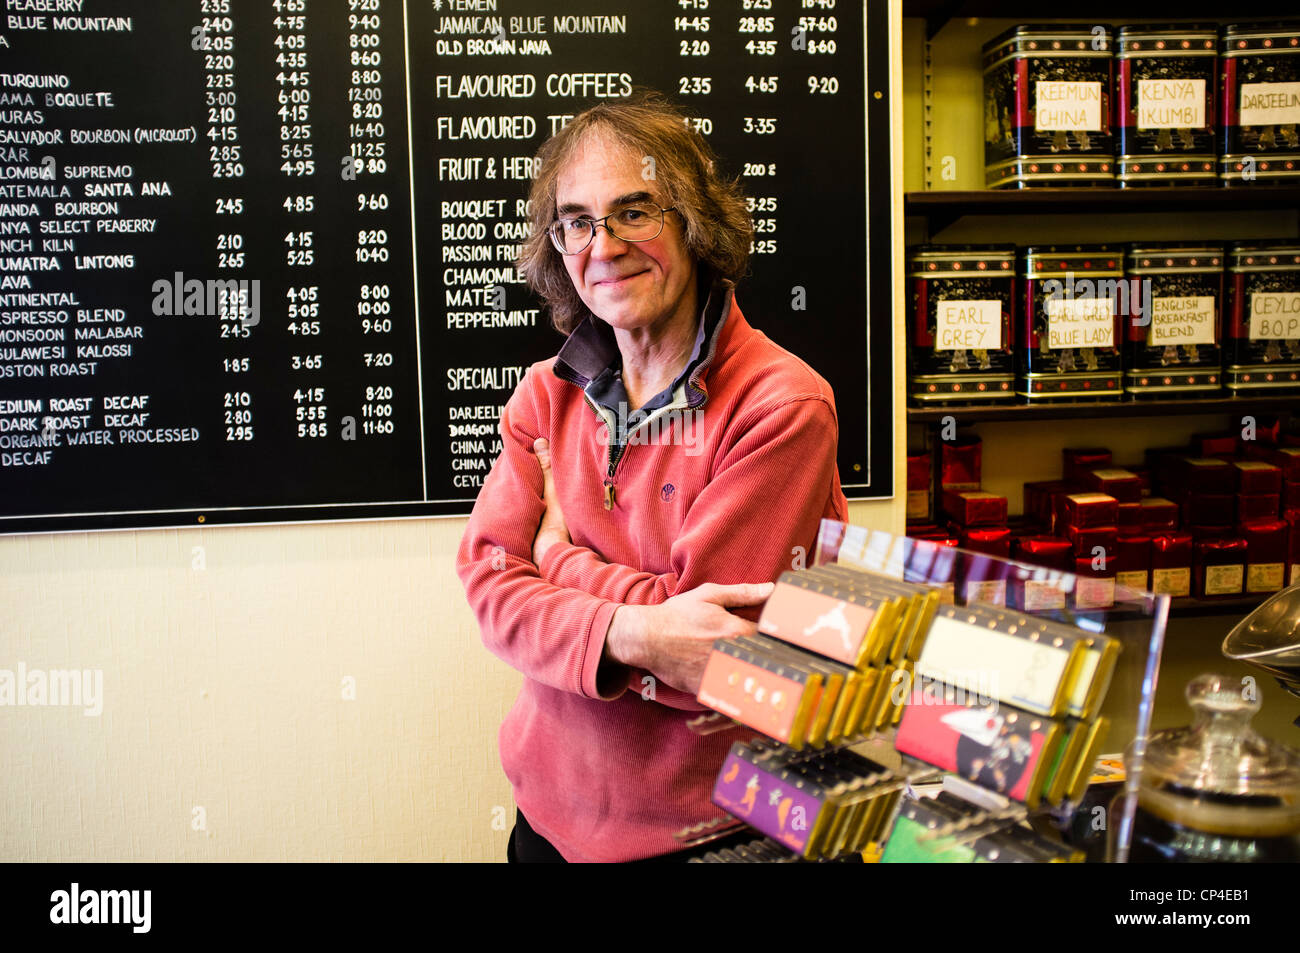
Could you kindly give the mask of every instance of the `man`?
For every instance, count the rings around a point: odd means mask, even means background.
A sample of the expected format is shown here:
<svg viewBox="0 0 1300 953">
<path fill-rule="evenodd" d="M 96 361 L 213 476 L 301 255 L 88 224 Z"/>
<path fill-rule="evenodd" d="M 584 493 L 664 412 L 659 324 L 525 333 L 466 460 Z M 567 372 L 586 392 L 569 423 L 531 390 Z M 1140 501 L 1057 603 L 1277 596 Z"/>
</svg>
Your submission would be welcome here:
<svg viewBox="0 0 1300 953">
<path fill-rule="evenodd" d="M 731 743 L 753 733 L 737 729 L 699 736 L 685 724 L 703 710 L 694 697 L 713 640 L 753 633 L 760 605 L 781 572 L 810 559 L 820 519 L 848 517 L 836 466 L 837 426 L 832 391 L 814 370 L 747 324 L 731 293 L 747 262 L 752 228 L 738 187 L 719 178 L 708 144 L 662 98 L 647 95 L 623 104 L 602 104 L 583 113 L 543 146 L 531 195 L 532 232 L 519 265 L 568 339 L 555 358 L 532 365 L 505 407 L 500 426 L 504 448 L 481 489 L 458 554 L 457 568 L 489 649 L 527 677 L 499 735 L 501 758 L 519 810 L 511 842 L 512 860 L 627 861 L 673 854 L 675 831 L 721 814 L 710 802 L 713 781 Z"/>
</svg>

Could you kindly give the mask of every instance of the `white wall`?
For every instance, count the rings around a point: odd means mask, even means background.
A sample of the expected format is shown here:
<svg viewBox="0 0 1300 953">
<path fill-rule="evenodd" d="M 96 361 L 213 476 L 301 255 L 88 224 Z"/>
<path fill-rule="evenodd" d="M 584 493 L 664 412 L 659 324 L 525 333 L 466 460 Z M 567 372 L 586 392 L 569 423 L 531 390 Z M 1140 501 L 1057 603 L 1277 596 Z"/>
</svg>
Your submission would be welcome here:
<svg viewBox="0 0 1300 953">
<path fill-rule="evenodd" d="M 509 824 L 493 824 L 514 811 L 497 756 L 496 731 L 517 689 L 519 676 L 485 650 L 452 566 L 464 519 L 0 537 L 0 669 L 100 669 L 103 674 L 103 712 L 97 718 L 67 707 L 0 707 L 0 861 L 291 860 L 503 860 Z M 855 504 L 855 521 L 887 512 L 893 504 Z M 206 830 L 194 830 L 194 807 L 206 809 Z M 343 699 L 344 676 L 355 679 L 355 701 Z"/>
</svg>

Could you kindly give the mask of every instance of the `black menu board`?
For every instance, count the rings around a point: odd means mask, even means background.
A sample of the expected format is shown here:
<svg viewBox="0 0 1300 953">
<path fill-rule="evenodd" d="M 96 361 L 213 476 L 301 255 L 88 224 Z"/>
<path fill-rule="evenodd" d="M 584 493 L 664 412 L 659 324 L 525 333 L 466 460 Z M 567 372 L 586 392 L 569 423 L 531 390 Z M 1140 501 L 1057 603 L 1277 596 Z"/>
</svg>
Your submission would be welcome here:
<svg viewBox="0 0 1300 953">
<path fill-rule="evenodd" d="M 683 104 L 751 198 L 755 230 L 751 272 L 737 293 L 749 322 L 810 363 L 834 386 L 839 414 L 841 479 L 850 498 L 892 495 L 886 7 L 823 0 L 290 0 L 0 0 L 0 532 L 467 514 L 499 448 L 497 416 L 528 365 L 554 354 L 563 342 L 513 266 L 528 227 L 524 206 L 536 148 L 576 112 L 646 86 L 661 90 Z"/>
</svg>

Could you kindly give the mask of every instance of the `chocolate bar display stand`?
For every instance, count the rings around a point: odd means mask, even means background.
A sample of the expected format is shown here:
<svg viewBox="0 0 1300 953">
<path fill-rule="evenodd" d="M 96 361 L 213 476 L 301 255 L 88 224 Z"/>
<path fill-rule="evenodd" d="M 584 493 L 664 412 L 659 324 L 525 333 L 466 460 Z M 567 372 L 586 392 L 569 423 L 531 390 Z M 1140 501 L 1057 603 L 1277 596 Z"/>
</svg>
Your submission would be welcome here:
<svg viewBox="0 0 1300 953">
<path fill-rule="evenodd" d="M 706 822 L 678 836 L 691 846 L 749 826 L 756 832 L 752 851 L 711 851 L 705 862 L 765 862 L 771 859 L 977 862 L 1127 860 L 1169 606 L 1169 597 L 1098 579 L 828 520 L 822 523 L 812 567 L 781 575 L 753 640 L 718 641 L 699 698 L 720 713 L 693 719 L 690 730 L 708 732 L 739 722 L 767 736 L 734 745 L 718 776 L 713 801 L 736 820 Z M 818 625 L 839 631 L 845 643 L 830 654 Z M 789 713 L 775 733 L 767 729 L 774 709 Z"/>
</svg>

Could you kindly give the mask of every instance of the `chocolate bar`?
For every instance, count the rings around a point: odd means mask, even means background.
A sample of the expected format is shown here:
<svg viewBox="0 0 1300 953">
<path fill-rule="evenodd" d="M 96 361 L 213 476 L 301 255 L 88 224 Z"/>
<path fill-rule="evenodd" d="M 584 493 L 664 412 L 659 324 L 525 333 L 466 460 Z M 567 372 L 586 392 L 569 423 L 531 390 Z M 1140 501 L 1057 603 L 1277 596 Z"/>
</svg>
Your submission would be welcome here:
<svg viewBox="0 0 1300 953">
<path fill-rule="evenodd" d="M 804 747 L 811 718 L 820 701 L 823 677 L 809 668 L 773 659 L 727 640 L 717 640 L 708 659 L 697 697 L 702 704 L 796 749 Z"/>
<path fill-rule="evenodd" d="M 915 669 L 918 676 L 975 691 L 986 692 L 1003 703 L 1052 718 L 1062 712 L 1082 661 L 1085 645 L 1082 632 L 1046 620 L 998 612 L 979 606 L 945 608 L 936 614 Z"/>
<path fill-rule="evenodd" d="M 786 572 L 780 576 L 773 592 L 765 604 L 757 626 L 761 632 L 854 667 L 864 663 L 871 647 L 871 637 L 892 614 L 887 608 L 890 601 L 835 586 L 829 580 L 819 579 L 806 572 Z"/>
<path fill-rule="evenodd" d="M 962 705 L 913 705 L 906 706 L 895 740 L 896 750 L 947 771 L 951 771 L 982 786 L 1033 807 L 1040 801 L 1044 777 L 1062 737 L 1062 727 L 1059 722 L 1004 706 L 981 708 Z"/>
</svg>

